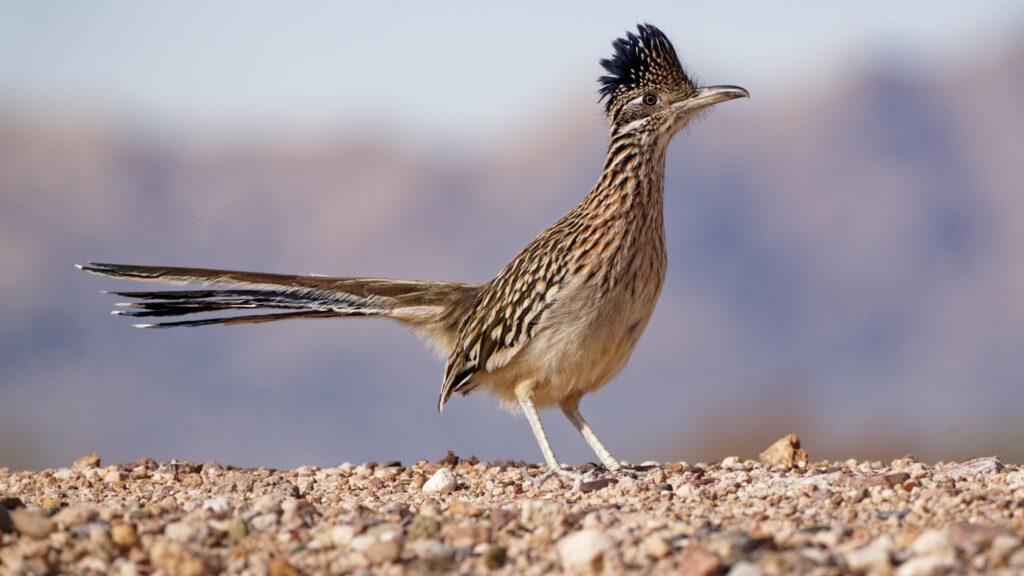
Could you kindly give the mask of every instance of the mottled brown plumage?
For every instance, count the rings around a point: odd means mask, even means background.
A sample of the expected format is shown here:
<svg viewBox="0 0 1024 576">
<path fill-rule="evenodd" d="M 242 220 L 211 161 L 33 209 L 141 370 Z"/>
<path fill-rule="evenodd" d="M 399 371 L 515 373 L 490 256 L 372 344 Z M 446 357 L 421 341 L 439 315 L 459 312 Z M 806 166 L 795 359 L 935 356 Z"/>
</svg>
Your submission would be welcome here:
<svg viewBox="0 0 1024 576">
<path fill-rule="evenodd" d="M 608 74 L 599 79 L 611 127 L 611 140 L 600 179 L 580 203 L 528 244 L 493 280 L 483 285 L 377 279 L 291 276 L 215 270 L 100 264 L 83 266 L 86 271 L 108 276 L 168 283 L 193 283 L 225 287 L 218 290 L 202 290 L 118 293 L 137 300 L 115 313 L 133 316 L 174 316 L 199 312 L 280 309 L 284 312 L 140 325 L 144 328 L 261 322 L 291 318 L 380 315 L 390 317 L 409 325 L 449 358 L 437 408 L 442 409 L 453 394 L 483 389 L 524 410 L 551 471 L 563 473 L 548 443 L 535 408 L 558 404 L 610 471 L 621 467 L 596 437 L 578 410 L 579 399 L 605 385 L 626 363 L 653 312 L 665 276 L 666 264 L 662 199 L 666 148 L 671 137 L 700 111 L 716 103 L 747 95 L 743 89 L 731 86 L 697 87 L 684 71 L 669 40 L 654 26 L 644 25 L 613 43 L 615 55 L 601 62 Z"/>
</svg>

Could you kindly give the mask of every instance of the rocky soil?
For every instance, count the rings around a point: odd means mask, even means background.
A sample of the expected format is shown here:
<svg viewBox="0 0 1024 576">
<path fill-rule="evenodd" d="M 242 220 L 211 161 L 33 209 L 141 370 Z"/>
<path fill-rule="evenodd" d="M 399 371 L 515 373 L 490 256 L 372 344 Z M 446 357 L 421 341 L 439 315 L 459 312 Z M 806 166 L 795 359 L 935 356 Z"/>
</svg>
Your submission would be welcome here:
<svg viewBox="0 0 1024 576">
<path fill-rule="evenodd" d="M 824 574 L 1024 574 L 1024 468 L 985 457 L 961 463 L 925 464 L 908 457 L 890 462 L 811 462 L 795 437 L 786 437 L 753 462 L 731 457 L 715 463 L 647 463 L 614 478 L 594 470 L 584 482 L 544 476 L 540 467 L 513 462 L 481 462 L 450 457 L 440 462 L 342 464 L 334 468 L 244 469 L 213 463 L 140 461 L 103 467 L 95 454 L 81 458 L 70 467 L 36 472 L 0 471 L 0 574 L 90 573 L 196 575 L 219 573 L 271 575 L 346 573 L 377 574 L 484 573 L 680 573 L 693 575 Z"/>
</svg>

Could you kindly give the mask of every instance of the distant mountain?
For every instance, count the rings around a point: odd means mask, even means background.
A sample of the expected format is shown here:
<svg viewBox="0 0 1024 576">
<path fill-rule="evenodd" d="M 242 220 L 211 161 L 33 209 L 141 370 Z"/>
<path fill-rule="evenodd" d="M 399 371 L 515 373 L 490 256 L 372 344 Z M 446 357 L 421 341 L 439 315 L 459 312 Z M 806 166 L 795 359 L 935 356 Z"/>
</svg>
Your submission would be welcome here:
<svg viewBox="0 0 1024 576">
<path fill-rule="evenodd" d="M 0 112 L 0 292 L 5 306 L 0 332 L 0 424 L 33 449 L 0 454 L 0 466 L 53 466 L 98 449 L 109 462 L 147 456 L 283 466 L 378 459 L 438 457 L 449 448 L 487 458 L 538 458 L 527 428 L 482 399 L 457 400 L 441 419 L 433 409 L 443 368 L 412 338 L 384 322 L 342 321 L 141 333 L 105 313 L 112 300 L 95 292 L 125 285 L 76 274 L 70 264 L 86 260 L 197 265 L 260 270 L 484 281 L 498 271 L 530 238 L 579 200 L 597 176 L 607 135 L 597 107 L 551 115 L 522 140 L 479 150 L 428 149 L 394 136 L 377 138 L 365 133 L 236 140 L 202 135 L 180 140 L 77 118 L 28 119 Z M 725 105 L 674 142 L 669 154 L 666 197 L 671 272 L 657 314 L 626 373 L 585 405 L 610 447 L 626 459 L 714 459 L 736 452 L 749 456 L 785 432 L 800 432 L 813 457 L 885 458 L 910 452 L 927 459 L 950 459 L 993 453 L 1022 461 L 1020 411 L 1024 402 L 1024 161 L 1024 47 L 1017 44 L 930 72 L 881 64 L 836 73 L 828 82 L 805 80 L 767 97 Z M 551 418 L 556 448 L 568 462 L 591 458 L 573 431 Z"/>
</svg>

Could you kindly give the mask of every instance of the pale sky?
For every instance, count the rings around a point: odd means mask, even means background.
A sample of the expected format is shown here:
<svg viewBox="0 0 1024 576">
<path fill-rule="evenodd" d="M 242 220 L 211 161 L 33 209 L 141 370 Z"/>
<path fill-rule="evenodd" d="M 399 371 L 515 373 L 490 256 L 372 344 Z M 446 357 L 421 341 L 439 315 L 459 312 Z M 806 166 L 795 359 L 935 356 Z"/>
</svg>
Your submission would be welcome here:
<svg viewBox="0 0 1024 576">
<path fill-rule="evenodd" d="M 958 57 L 1024 30 L 1024 4 L 1015 0 L 900 2 L 876 1 L 836 2 L 520 2 L 504 4 L 473 2 L 382 2 L 378 3 L 233 1 L 133 1 L 49 2 L 0 0 L 0 104 L 30 113 L 85 112 L 170 128 L 262 129 L 340 126 L 352 121 L 371 122 L 384 117 L 390 124 L 471 140 L 532 109 L 546 111 L 564 106 L 568 96 L 596 99 L 597 61 L 610 53 L 610 41 L 642 20 L 659 26 L 673 39 L 684 62 L 706 81 L 778 90 L 786 79 L 805 79 L 843 62 L 891 58 L 929 61 Z M 579 103 L 599 110 L 592 100 Z"/>
</svg>

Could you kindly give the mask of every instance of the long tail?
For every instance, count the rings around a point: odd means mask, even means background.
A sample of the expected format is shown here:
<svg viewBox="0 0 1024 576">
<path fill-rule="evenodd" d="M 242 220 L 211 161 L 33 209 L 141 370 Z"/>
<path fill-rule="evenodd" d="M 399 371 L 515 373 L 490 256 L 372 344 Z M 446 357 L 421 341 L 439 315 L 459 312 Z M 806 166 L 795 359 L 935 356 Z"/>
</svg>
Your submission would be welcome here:
<svg viewBox="0 0 1024 576">
<path fill-rule="evenodd" d="M 460 312 L 475 296 L 481 286 L 460 283 L 257 273 L 209 269 L 89 263 L 75 266 L 84 271 L 107 277 L 173 284 L 193 284 L 224 287 L 220 289 L 160 291 L 110 292 L 134 301 L 118 304 L 114 314 L 135 317 L 172 317 L 211 312 L 240 311 L 233 315 L 177 321 L 135 324 L 141 328 L 193 327 L 217 324 L 232 325 L 302 318 L 318 318 L 348 316 L 387 316 L 408 324 L 444 348 L 442 341 L 454 338 Z M 282 312 L 250 314 L 240 312 L 283 310 Z"/>
</svg>

